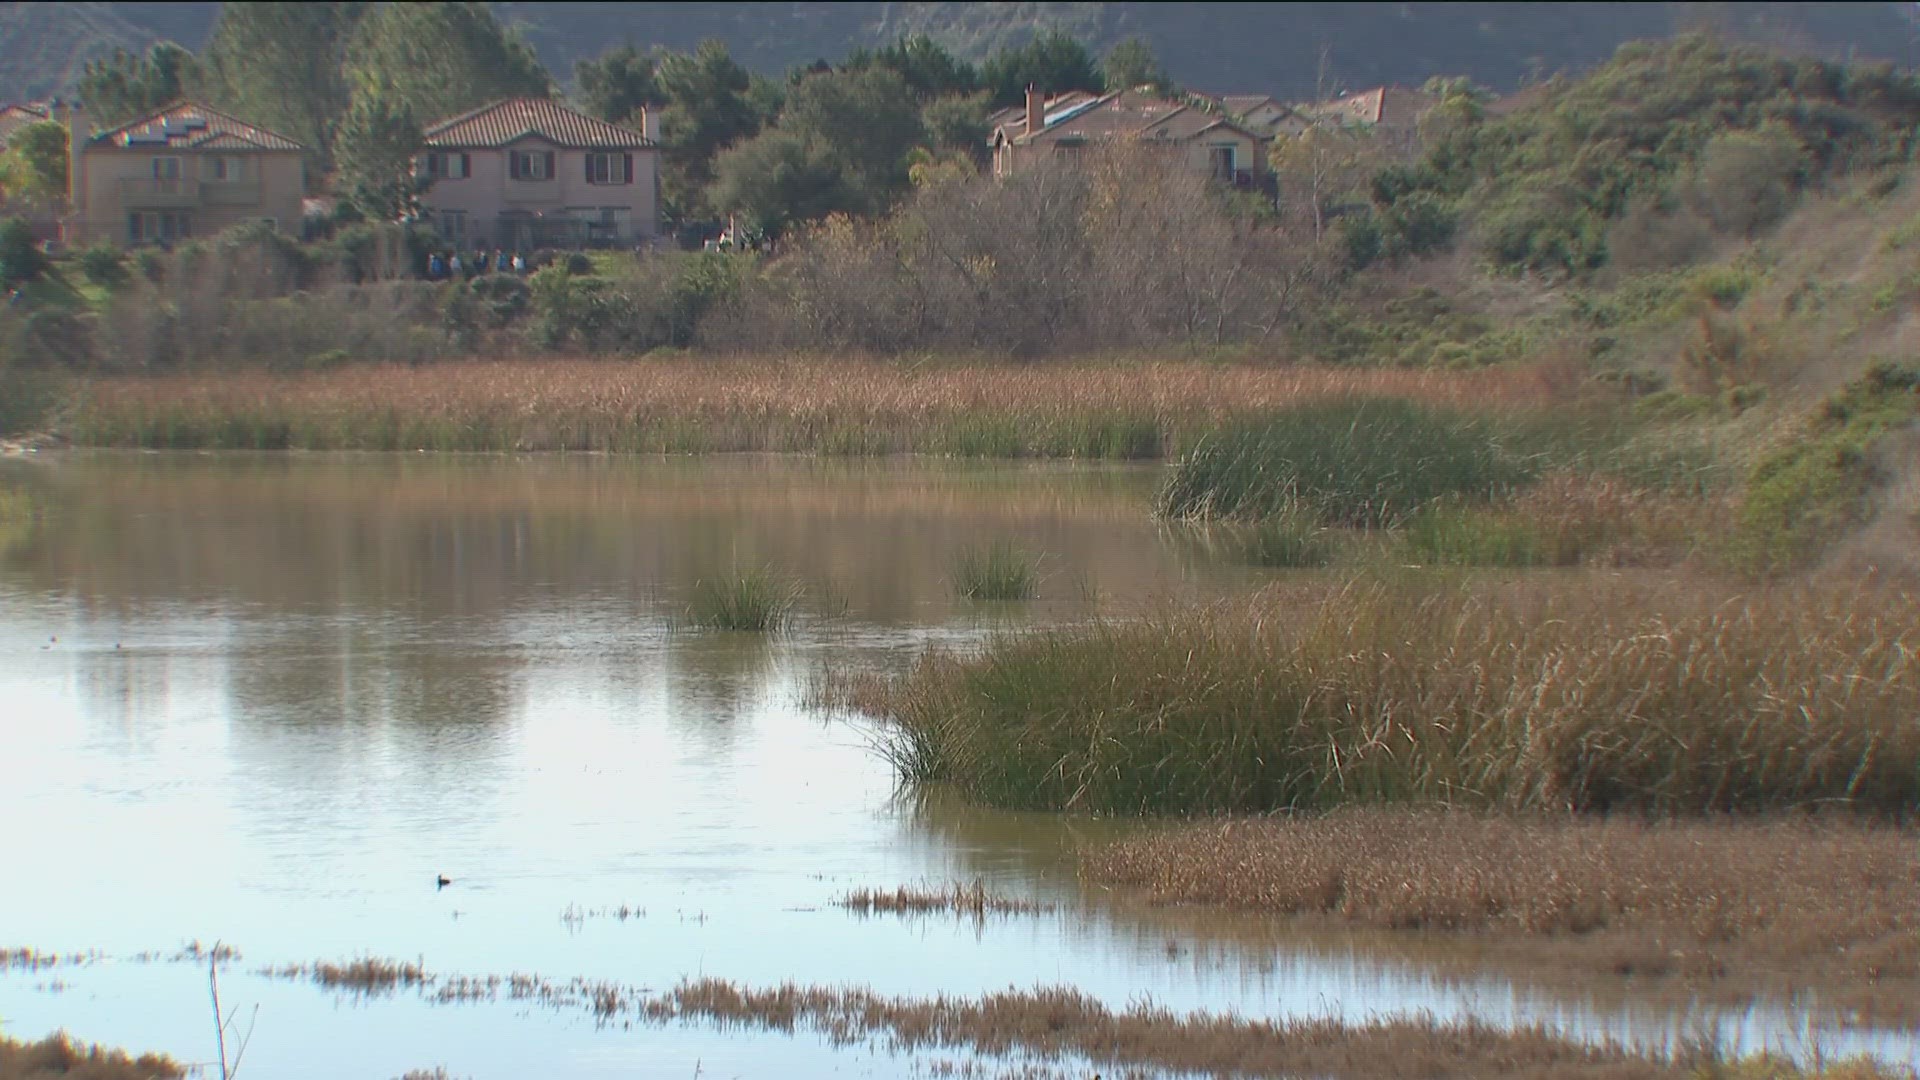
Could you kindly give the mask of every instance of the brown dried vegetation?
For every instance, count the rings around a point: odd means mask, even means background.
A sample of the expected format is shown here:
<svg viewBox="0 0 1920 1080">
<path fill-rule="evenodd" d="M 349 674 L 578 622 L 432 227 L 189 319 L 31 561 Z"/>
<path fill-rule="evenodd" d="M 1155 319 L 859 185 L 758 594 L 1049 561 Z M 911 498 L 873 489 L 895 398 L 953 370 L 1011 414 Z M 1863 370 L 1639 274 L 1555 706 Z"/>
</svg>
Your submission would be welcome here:
<svg viewBox="0 0 1920 1080">
<path fill-rule="evenodd" d="M 163 1055 L 144 1054 L 136 1058 L 118 1050 L 75 1042 L 63 1033 L 56 1033 L 37 1042 L 27 1043 L 0 1037 L 0 1080 L 170 1080 L 188 1075 L 184 1066 Z"/>
<path fill-rule="evenodd" d="M 1111 456 L 1158 456 L 1188 427 L 1297 404 L 1354 397 L 1405 397 L 1435 404 L 1482 407 L 1542 405 L 1552 394 L 1542 373 L 1520 368 L 1465 373 L 1157 362 L 1076 362 L 1040 366 L 993 362 L 918 365 L 877 361 L 784 358 L 776 359 L 558 360 L 355 366 L 302 375 L 239 372 L 100 379 L 91 383 L 68 428 L 75 441 L 100 445 L 249 448 L 706 450 L 945 451 L 987 453 L 1095 453 Z"/>
<path fill-rule="evenodd" d="M 1884 1019 L 1913 1020 L 1920 997 L 1920 829 L 1842 817 L 1644 819 L 1518 815 L 1370 808 L 1328 814 L 1191 824 L 1085 851 L 1080 865 L 1085 880 L 1139 893 L 1157 903 L 1210 905 L 1390 930 L 1493 932 L 1491 949 L 1539 971 L 1605 976 L 1720 983 L 1745 990 L 1817 985 L 1841 992 L 1831 1003 Z"/>
</svg>

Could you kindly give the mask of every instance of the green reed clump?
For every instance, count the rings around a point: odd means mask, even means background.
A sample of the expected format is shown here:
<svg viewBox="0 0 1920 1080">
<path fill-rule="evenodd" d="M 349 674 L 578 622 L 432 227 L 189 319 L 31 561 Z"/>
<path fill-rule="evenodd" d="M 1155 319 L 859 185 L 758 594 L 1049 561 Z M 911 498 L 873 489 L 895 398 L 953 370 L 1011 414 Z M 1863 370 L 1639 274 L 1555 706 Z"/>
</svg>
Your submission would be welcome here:
<svg viewBox="0 0 1920 1080">
<path fill-rule="evenodd" d="M 1243 560 L 1252 565 L 1271 568 L 1309 568 L 1327 565 L 1333 559 L 1334 547 L 1328 536 L 1328 531 L 1308 516 L 1297 512 L 1283 512 L 1260 522 L 1250 528 L 1245 536 L 1242 552 Z"/>
<path fill-rule="evenodd" d="M 964 600 L 1018 600 L 1031 598 L 1037 593 L 1039 580 L 1037 559 L 1004 541 L 997 541 L 984 547 L 967 547 L 958 552 L 954 559 L 950 579 L 954 593 Z"/>
<path fill-rule="evenodd" d="M 946 783 L 988 805 L 1111 812 L 1265 810 L 1361 803 L 1420 803 L 1554 809 L 1741 810 L 1825 803 L 1909 811 L 1920 798 L 1920 613 L 1914 597 L 1793 590 L 1734 598 L 1672 588 L 1640 595 L 1613 582 L 1551 582 L 1467 591 L 1375 584 L 1181 611 L 1136 621 L 1004 636 L 976 655 L 934 654 L 877 696 L 877 710 L 891 720 L 884 749 L 907 780 Z"/>
<path fill-rule="evenodd" d="M 1438 566 L 1517 568 L 1572 565 L 1580 561 L 1581 549 L 1578 539 L 1570 531 L 1514 513 L 1434 504 L 1410 517 L 1402 535 L 1413 560 L 1429 565 Z"/>
<path fill-rule="evenodd" d="M 1258 519 L 1286 512 L 1308 513 L 1326 525 L 1374 528 L 1393 525 L 1426 504 L 1444 496 L 1487 501 L 1515 491 L 1538 475 L 1540 461 L 1503 447 L 1499 434 L 1489 420 L 1404 401 L 1385 400 L 1301 407 L 1283 411 L 1262 425 L 1235 427 L 1201 441 L 1180 462 L 1158 496 L 1156 510 L 1166 517 Z"/>
<path fill-rule="evenodd" d="M 778 631 L 788 623 L 802 590 L 798 584 L 768 570 L 762 569 L 715 578 L 703 578 L 695 583 L 688 613 L 692 624 L 711 629 L 757 632 Z"/>
</svg>

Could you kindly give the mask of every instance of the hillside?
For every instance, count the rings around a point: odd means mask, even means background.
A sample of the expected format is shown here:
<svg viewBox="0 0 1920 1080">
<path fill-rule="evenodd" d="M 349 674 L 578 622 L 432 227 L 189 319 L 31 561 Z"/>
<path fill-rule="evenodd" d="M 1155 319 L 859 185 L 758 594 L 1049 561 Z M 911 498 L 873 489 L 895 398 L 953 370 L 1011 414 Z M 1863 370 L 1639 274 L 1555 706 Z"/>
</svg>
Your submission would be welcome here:
<svg viewBox="0 0 1920 1080">
<path fill-rule="evenodd" d="M 521 28 L 550 69 L 565 80 L 575 61 L 623 41 L 685 49 L 705 38 L 721 37 L 748 68 L 771 72 L 922 32 L 974 60 L 1052 27 L 1104 48 L 1135 34 L 1148 39 L 1175 78 L 1194 88 L 1263 90 L 1293 97 L 1312 93 L 1321 44 L 1332 48 L 1336 80 L 1348 87 L 1386 82 L 1419 83 L 1434 74 L 1465 74 L 1496 88 L 1511 88 L 1532 75 L 1599 63 L 1626 39 L 1667 36 L 1680 27 L 1711 25 L 1728 34 L 1783 47 L 1912 63 L 1920 48 L 1907 5 L 1884 3 L 1686 4 L 1575 3 L 1551 5 L 1392 3 L 1252 5 L 1213 3 L 506 3 L 495 6 Z M 220 6 L 213 3 L 83 3 L 0 4 L 0 101 L 44 95 L 68 85 L 87 58 L 168 38 L 195 49 L 205 42 Z"/>
</svg>

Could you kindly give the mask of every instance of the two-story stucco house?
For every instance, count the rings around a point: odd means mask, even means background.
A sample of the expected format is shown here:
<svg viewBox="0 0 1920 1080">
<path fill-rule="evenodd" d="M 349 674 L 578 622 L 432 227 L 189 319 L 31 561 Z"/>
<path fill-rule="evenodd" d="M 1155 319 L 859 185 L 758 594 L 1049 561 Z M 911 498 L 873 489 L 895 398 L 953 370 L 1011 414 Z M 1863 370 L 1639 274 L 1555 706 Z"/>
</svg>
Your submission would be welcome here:
<svg viewBox="0 0 1920 1080">
<path fill-rule="evenodd" d="M 1068 160 L 1084 147 L 1123 140 L 1170 149 L 1191 169 L 1241 187 L 1262 187 L 1267 170 L 1264 138 L 1237 123 L 1178 102 L 1134 90 L 1099 95 L 1076 91 L 1046 99 L 1030 89 L 1025 107 L 1011 107 L 991 117 L 994 175 L 1004 177 L 1044 160 Z"/>
<path fill-rule="evenodd" d="M 266 221 L 283 230 L 298 231 L 305 192 L 304 147 L 289 138 L 197 103 L 182 100 L 150 115 L 101 133 L 90 133 L 83 109 L 68 107 L 70 211 L 66 231 L 67 243 L 78 246 L 107 241 L 126 246 L 209 236 L 247 221 Z"/>
<path fill-rule="evenodd" d="M 426 130 L 417 172 L 430 183 L 420 200 L 426 218 L 453 247 L 482 246 L 524 251 L 539 247 L 626 246 L 653 241 L 658 235 L 658 145 L 655 136 L 606 122 L 548 99 L 519 98 L 501 101 L 434 124 Z"/>
</svg>

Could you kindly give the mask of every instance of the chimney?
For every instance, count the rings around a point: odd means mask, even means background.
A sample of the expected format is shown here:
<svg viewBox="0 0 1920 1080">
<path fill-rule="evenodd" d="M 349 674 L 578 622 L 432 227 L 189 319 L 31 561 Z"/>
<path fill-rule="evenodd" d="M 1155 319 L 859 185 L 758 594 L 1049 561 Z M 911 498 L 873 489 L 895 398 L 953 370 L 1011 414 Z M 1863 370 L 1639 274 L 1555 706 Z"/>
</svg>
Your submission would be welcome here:
<svg viewBox="0 0 1920 1080">
<path fill-rule="evenodd" d="M 649 142 L 658 143 L 660 138 L 658 111 L 652 106 L 643 104 L 640 108 L 640 119 L 641 133 Z"/>
<path fill-rule="evenodd" d="M 1029 84 L 1026 93 L 1026 135 L 1031 136 L 1039 132 L 1044 124 L 1044 112 L 1042 95 L 1038 92 L 1033 84 Z"/>
<path fill-rule="evenodd" d="M 85 146 L 92 133 L 83 106 L 80 102 L 66 102 L 56 99 L 50 110 L 50 117 L 66 125 L 69 142 L 69 186 L 66 213 L 62 220 L 62 240 L 70 246 L 77 246 L 83 238 L 80 234 L 84 223 L 86 201 Z"/>
</svg>

